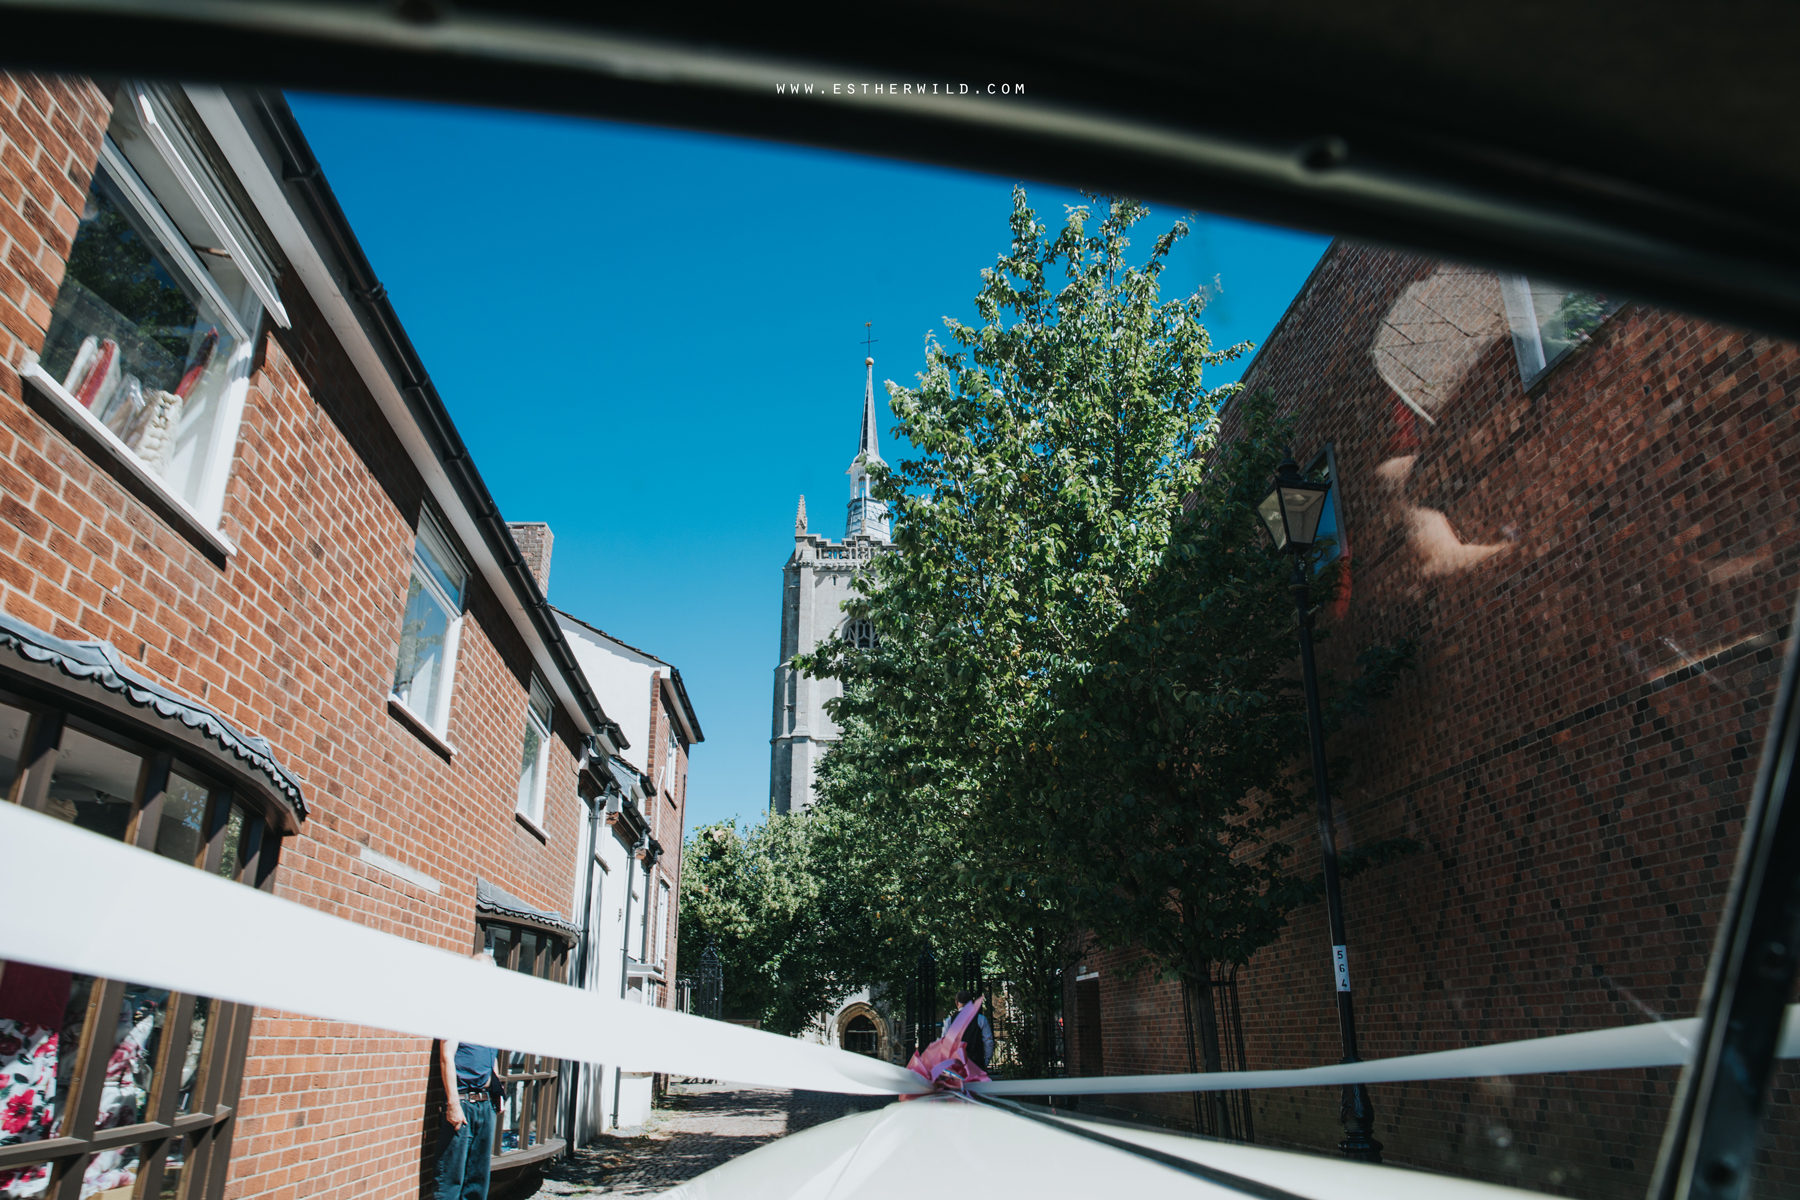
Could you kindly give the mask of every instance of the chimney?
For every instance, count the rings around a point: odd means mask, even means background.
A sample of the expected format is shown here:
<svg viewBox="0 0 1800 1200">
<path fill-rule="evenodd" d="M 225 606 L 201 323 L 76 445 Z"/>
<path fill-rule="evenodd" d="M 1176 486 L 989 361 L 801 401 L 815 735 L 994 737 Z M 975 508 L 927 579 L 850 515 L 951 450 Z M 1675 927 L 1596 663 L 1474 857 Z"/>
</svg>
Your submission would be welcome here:
<svg viewBox="0 0 1800 1200">
<path fill-rule="evenodd" d="M 553 534 L 547 523 L 537 522 L 509 523 L 508 527 L 519 549 L 526 564 L 538 582 L 540 589 L 547 595 L 548 581 L 553 540 Z"/>
</svg>

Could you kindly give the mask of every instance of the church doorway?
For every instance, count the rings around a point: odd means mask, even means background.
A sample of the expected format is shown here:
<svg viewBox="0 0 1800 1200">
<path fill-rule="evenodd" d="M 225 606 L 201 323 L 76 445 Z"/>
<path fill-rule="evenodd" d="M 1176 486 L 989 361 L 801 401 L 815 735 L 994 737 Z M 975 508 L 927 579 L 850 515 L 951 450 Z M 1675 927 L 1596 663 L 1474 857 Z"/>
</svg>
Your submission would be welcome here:
<svg viewBox="0 0 1800 1200">
<path fill-rule="evenodd" d="M 878 1053 L 879 1039 L 878 1031 L 873 1021 L 867 1015 L 859 1015 L 852 1018 L 844 1027 L 842 1038 L 842 1049 L 875 1057 Z"/>
</svg>

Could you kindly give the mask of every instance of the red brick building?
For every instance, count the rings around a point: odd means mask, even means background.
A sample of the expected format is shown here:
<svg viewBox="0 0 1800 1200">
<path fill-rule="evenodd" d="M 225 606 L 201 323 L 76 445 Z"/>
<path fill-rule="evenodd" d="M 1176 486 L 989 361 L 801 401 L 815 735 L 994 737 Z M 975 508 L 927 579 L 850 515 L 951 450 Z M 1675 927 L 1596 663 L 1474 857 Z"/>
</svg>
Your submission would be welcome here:
<svg viewBox="0 0 1800 1200">
<path fill-rule="evenodd" d="M 581 954 L 582 833 L 619 785 L 606 763 L 629 743 L 598 702 L 279 94 L 0 74 L 0 779 L 12 801 L 343 917 L 461 954 L 486 945 L 506 967 L 568 980 Z M 441 1096 L 427 1041 L 9 964 L 0 978 L 0 1056 L 54 1043 L 45 1077 L 5 1097 L 29 1119 L 0 1138 L 0 1194 L 53 1195 L 412 1197 L 427 1174 Z M 508 1170 L 558 1151 L 567 1126 L 566 1065 L 512 1056 L 496 1151 Z M 634 800 L 615 797 L 608 820 L 644 825 Z M 47 883 L 34 919 L 54 919 L 54 887 Z"/>
<path fill-rule="evenodd" d="M 1698 318 L 1340 241 L 1329 250 L 1244 377 L 1248 390 L 1270 389 L 1297 424 L 1295 455 L 1333 481 L 1331 522 L 1350 561 L 1350 594 L 1319 617 L 1332 630 L 1320 666 L 1348 674 L 1357 647 L 1417 637 L 1420 661 L 1396 694 L 1332 743 L 1351 765 L 1339 788 L 1339 846 L 1407 834 L 1424 850 L 1345 886 L 1351 972 L 1364 1057 L 1385 1057 L 1687 1016 L 1695 1013 L 1793 609 L 1800 548 L 1793 497 L 1800 348 Z M 1647 1187 L 1677 1071 L 1666 1069 L 1372 1087 L 1386 1160 L 1582 1196 L 1638 1196 Z M 1315 905 L 1236 975 L 1248 1069 L 1288 1068 L 1338 1062 L 1340 1051 L 1325 913 Z M 1121 976 L 1135 951 L 1089 949 L 1068 996 L 1072 1066 L 1118 1074 L 1190 1070 L 1179 990 Z M 1249 1102 L 1255 1141 L 1327 1150 L 1341 1138 L 1338 1089 L 1256 1093 Z M 1800 1184 L 1791 1138 L 1774 1137 L 1761 1171 L 1776 1190 Z M 1300 872 L 1317 871 L 1318 831 L 1309 818 L 1284 832 Z M 1188 1123 L 1189 1097 L 1116 1098 L 1118 1106 Z M 1795 1131 L 1791 1071 L 1778 1073 L 1771 1129 Z"/>
</svg>

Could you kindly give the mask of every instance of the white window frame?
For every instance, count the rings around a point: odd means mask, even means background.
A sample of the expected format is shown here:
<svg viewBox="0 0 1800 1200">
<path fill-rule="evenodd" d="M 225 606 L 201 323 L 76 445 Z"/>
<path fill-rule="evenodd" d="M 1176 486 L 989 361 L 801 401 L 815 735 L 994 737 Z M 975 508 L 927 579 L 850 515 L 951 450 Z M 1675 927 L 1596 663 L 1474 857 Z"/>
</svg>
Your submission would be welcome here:
<svg viewBox="0 0 1800 1200">
<path fill-rule="evenodd" d="M 656 962 L 659 970 L 666 965 L 666 955 L 669 911 L 672 894 L 672 889 L 667 879 L 659 879 L 657 927 L 658 925 L 657 955 Z"/>
<path fill-rule="evenodd" d="M 27 355 L 21 375 L 88 432 L 133 476 L 156 493 L 200 537 L 223 555 L 235 555 L 237 547 L 220 532 L 225 495 L 245 407 L 257 333 L 267 301 L 247 256 L 233 240 L 233 262 L 242 270 L 259 300 L 241 312 L 226 301 L 217 284 L 146 183 L 108 135 L 103 135 L 98 166 L 112 179 L 135 212 L 154 233 L 160 249 L 216 310 L 234 341 L 228 379 L 204 454 L 201 477 L 193 503 L 182 497 L 40 364 L 36 354 Z M 152 143 L 184 185 L 193 173 L 158 125 Z M 152 111 L 138 92 L 143 112 Z"/>
<path fill-rule="evenodd" d="M 400 707 L 439 738 L 446 737 L 455 681 L 461 630 L 465 619 L 468 581 L 472 574 L 442 526 L 428 508 L 422 509 L 415 537 L 413 556 L 408 583 L 414 578 L 451 614 L 445 633 L 441 686 L 431 712 L 422 712 L 390 687 L 389 701 Z M 464 575 L 462 596 L 452 598 L 440 585 L 424 558 L 420 546 L 428 538 L 434 539 L 450 564 L 460 568 Z M 403 625 L 406 611 L 402 608 L 401 619 Z"/>
<path fill-rule="evenodd" d="M 554 704 L 547 686 L 534 674 L 527 693 L 526 724 L 521 743 L 521 750 L 534 728 L 540 738 L 534 778 L 529 794 L 516 796 L 516 813 L 541 832 L 544 827 L 544 810 L 547 787 L 550 748 L 552 739 L 551 726 L 554 719 Z M 540 696 L 549 719 L 541 719 L 538 712 Z"/>
<path fill-rule="evenodd" d="M 1527 391 L 1535 387 L 1551 370 L 1581 347 L 1579 343 L 1571 344 L 1551 357 L 1544 341 L 1543 328 L 1530 276 L 1502 273 L 1498 277 L 1522 384 Z M 1599 318 L 1603 324 L 1617 311 L 1618 305 L 1614 304 Z M 1581 289 L 1572 289 L 1562 293 L 1565 297 L 1578 294 Z"/>
</svg>

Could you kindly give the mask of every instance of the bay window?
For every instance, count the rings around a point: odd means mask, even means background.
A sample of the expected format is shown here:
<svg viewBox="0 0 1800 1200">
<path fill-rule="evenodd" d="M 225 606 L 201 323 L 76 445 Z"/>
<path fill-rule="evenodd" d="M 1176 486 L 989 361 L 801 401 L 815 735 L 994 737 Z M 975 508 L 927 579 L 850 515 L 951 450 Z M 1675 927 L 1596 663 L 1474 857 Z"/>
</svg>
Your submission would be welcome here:
<svg viewBox="0 0 1800 1200">
<path fill-rule="evenodd" d="M 211 1199 L 223 1192 L 252 1008 L 120 980 L 97 978 L 20 962 L 0 963 L 0 1197 L 176 1196 Z M 192 748 L 122 728 L 88 703 L 65 702 L 37 685 L 23 692 L 0 690 L 0 792 L 5 799 L 103 836 L 252 887 L 270 887 L 285 819 L 248 788 L 235 787 L 190 759 Z"/>
<path fill-rule="evenodd" d="M 509 1164 L 499 1161 L 521 1152 L 532 1152 L 525 1157 L 534 1158 L 558 1152 L 564 1143 L 558 1138 L 561 1063 L 559 1059 L 501 1049 L 495 1069 L 503 1090 L 496 1115 L 494 1155 L 496 1168 Z M 570 935 L 565 931 L 497 921 L 481 921 L 480 926 L 483 942 L 499 967 L 560 983 L 568 983 Z"/>
<path fill-rule="evenodd" d="M 429 509 L 419 519 L 391 696 L 393 700 L 441 739 L 447 730 L 454 669 L 463 616 L 463 602 L 468 570 Z"/>
</svg>

